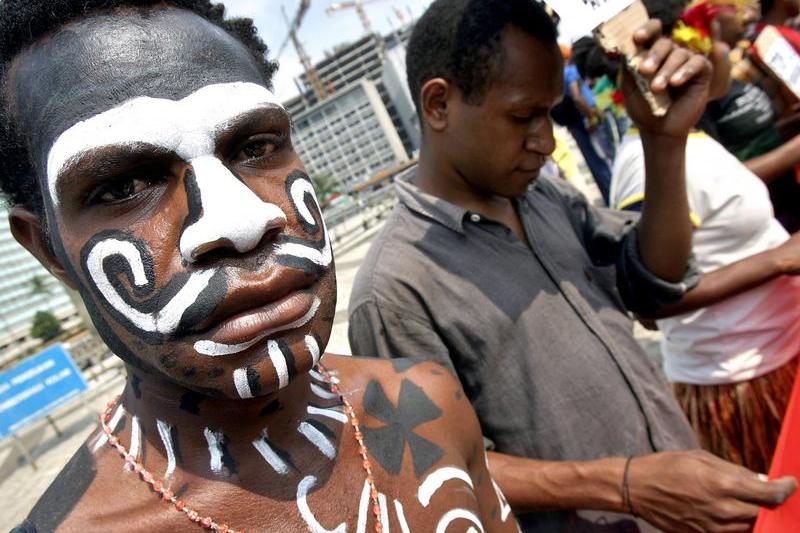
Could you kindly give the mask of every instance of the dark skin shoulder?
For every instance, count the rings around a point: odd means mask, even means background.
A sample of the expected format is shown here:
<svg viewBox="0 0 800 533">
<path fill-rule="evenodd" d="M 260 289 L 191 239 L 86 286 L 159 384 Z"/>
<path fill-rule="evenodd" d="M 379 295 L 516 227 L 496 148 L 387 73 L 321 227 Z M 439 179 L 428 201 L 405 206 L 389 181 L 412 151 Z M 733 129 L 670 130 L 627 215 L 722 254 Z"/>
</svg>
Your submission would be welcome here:
<svg viewBox="0 0 800 533">
<path fill-rule="evenodd" d="M 330 355 L 323 358 L 323 363 L 356 413 L 368 452 L 385 527 L 395 531 L 435 530 L 441 524 L 445 531 L 465 530 L 480 523 L 484 531 L 517 531 L 516 523 L 505 501 L 487 471 L 480 425 L 458 382 L 447 371 L 435 364 L 355 358 Z M 237 460 L 237 472 L 228 483 L 214 483 L 207 473 L 177 471 L 171 487 L 188 506 L 236 529 L 279 531 L 307 531 L 309 518 L 328 531 L 344 525 L 347 531 L 359 531 L 359 523 L 366 520 L 366 530 L 374 529 L 374 514 L 365 481 L 366 476 L 352 425 L 325 422 L 317 426 L 327 426 L 337 449 L 336 459 L 331 464 L 322 464 L 311 455 L 302 453 L 300 441 L 288 441 L 282 446 L 297 472 L 276 480 L 261 461 L 247 462 L 248 452 L 230 443 L 231 453 Z M 138 531 L 155 527 L 179 530 L 192 528 L 187 518 L 159 499 L 134 473 L 126 470 L 121 457 L 107 444 L 93 451 L 100 433 L 91 436 L 31 513 L 28 521 L 40 531 Z M 272 484 L 283 483 L 285 490 L 270 490 L 250 481 L 255 474 Z M 312 375 L 310 383 L 319 387 L 322 394 L 332 387 Z M 339 399 L 319 399 L 326 409 L 341 403 Z M 123 427 L 119 439 L 124 443 L 128 429 Z M 280 416 L 280 409 L 265 416 Z M 148 463 L 146 445 L 143 460 Z"/>
</svg>

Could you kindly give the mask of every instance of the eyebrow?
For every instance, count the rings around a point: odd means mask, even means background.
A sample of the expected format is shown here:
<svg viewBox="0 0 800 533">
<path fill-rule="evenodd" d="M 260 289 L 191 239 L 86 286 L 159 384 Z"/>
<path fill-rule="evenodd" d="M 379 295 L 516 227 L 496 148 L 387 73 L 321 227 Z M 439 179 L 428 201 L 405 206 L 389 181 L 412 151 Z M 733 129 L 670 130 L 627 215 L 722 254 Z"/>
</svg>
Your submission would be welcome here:
<svg viewBox="0 0 800 533">
<path fill-rule="evenodd" d="M 238 134 L 244 131 L 251 131 L 268 125 L 271 123 L 276 125 L 283 122 L 291 129 L 291 118 L 288 112 L 281 106 L 269 104 L 245 112 L 228 120 L 220 130 L 216 132 L 215 139 L 215 144 L 217 147 L 227 144 Z"/>
<path fill-rule="evenodd" d="M 158 146 L 142 142 L 122 145 L 110 145 L 84 151 L 71 158 L 59 174 L 56 186 L 56 194 L 59 202 L 63 201 L 69 191 L 74 185 L 74 181 L 80 176 L 88 176 L 81 186 L 87 188 L 124 173 L 147 161 L 177 159 L 177 155 L 171 150 Z"/>
</svg>

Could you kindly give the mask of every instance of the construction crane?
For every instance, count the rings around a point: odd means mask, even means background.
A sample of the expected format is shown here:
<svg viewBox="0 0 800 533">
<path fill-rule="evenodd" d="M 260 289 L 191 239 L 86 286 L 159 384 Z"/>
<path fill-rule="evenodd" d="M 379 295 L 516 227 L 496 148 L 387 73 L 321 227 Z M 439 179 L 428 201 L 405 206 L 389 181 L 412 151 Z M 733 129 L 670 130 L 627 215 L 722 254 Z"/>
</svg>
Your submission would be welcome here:
<svg viewBox="0 0 800 533">
<path fill-rule="evenodd" d="M 355 9 L 360 19 L 362 26 L 367 34 L 372 34 L 372 26 L 370 21 L 363 6 L 369 4 L 385 0 L 351 0 L 349 1 L 339 2 L 331 4 L 326 10 L 326 13 L 331 17 L 335 12 L 346 9 Z"/>
<path fill-rule="evenodd" d="M 311 61 L 297 34 L 301 24 L 310 6 L 311 0 L 301 0 L 296 14 L 293 20 L 290 22 L 284 6 L 280 7 L 289 30 L 286 38 L 279 48 L 276 58 L 280 57 L 289 41 L 291 41 L 298 55 L 312 89 L 319 101 L 324 100 L 327 96 L 318 72 Z"/>
</svg>

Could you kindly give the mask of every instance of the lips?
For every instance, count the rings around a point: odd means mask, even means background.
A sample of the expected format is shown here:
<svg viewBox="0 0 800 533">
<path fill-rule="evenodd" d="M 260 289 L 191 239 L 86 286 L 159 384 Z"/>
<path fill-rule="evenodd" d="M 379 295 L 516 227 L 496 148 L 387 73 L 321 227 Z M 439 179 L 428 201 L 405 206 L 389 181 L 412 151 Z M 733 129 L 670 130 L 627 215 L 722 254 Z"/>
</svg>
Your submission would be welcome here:
<svg viewBox="0 0 800 533">
<path fill-rule="evenodd" d="M 299 321 L 311 310 L 317 300 L 315 296 L 309 291 L 296 291 L 274 302 L 240 313 L 221 322 L 213 335 L 208 339 L 216 343 L 230 345 L 245 343 L 257 337 L 266 331 L 279 329 Z"/>
</svg>

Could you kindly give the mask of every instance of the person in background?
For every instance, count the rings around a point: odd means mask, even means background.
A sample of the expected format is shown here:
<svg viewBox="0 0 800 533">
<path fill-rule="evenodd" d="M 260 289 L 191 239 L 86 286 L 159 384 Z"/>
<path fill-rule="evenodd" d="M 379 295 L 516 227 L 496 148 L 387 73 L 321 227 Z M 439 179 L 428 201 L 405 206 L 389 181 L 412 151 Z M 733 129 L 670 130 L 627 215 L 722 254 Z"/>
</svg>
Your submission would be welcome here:
<svg viewBox="0 0 800 533">
<path fill-rule="evenodd" d="M 603 142 L 600 137 L 604 134 L 598 128 L 601 122 L 600 117 L 597 111 L 591 89 L 581 77 L 575 64 L 570 60 L 564 67 L 564 99 L 554 108 L 552 115 L 555 121 L 568 129 L 579 149 L 607 206 L 609 192 L 611 159 L 606 154 L 603 147 Z"/>
<path fill-rule="evenodd" d="M 655 92 L 670 91 L 676 101 L 665 118 L 656 119 L 630 77 L 626 77 L 627 109 L 647 140 L 647 186 L 655 198 L 640 217 L 594 207 L 563 180 L 538 175 L 554 146 L 550 109 L 563 97 L 562 62 L 554 25 L 538 3 L 527 0 L 435 0 L 418 21 L 408 46 L 407 76 L 423 130 L 419 165 L 412 179 L 395 183 L 399 204 L 373 244 L 356 277 L 349 307 L 349 338 L 354 354 L 387 358 L 402 356 L 440 362 L 460 379 L 493 448 L 488 464 L 526 531 L 669 531 L 748 530 L 761 505 L 775 505 L 794 489 L 793 479 L 764 483 L 756 473 L 696 450 L 696 439 L 673 396 L 633 336 L 629 308 L 648 315 L 679 299 L 697 280 L 689 264 L 691 229 L 683 175 L 685 138 L 706 104 L 710 70 L 707 60 L 660 38 L 660 24 L 653 20 L 634 35 L 642 51 L 642 73 L 651 79 Z"/>
<path fill-rule="evenodd" d="M 664 307 L 657 323 L 664 336 L 661 344 L 666 375 L 673 385 L 677 397 L 704 448 L 725 459 L 761 472 L 768 471 L 797 370 L 797 358 L 800 348 L 800 234 L 790 237 L 774 216 L 767 189 L 763 182 L 713 138 L 697 131 L 688 136 L 686 156 L 687 190 L 693 225 L 692 251 L 704 276 L 696 287 L 687 292 L 679 303 Z M 645 204 L 645 164 L 641 138 L 635 130 L 626 135 L 612 170 L 611 201 L 615 208 L 638 212 Z M 717 70 L 729 72 L 725 54 L 708 54 Z M 676 18 L 665 9 L 664 27 L 673 27 Z M 724 91 L 726 79 L 717 76 L 722 87 L 711 94 Z"/>
</svg>

